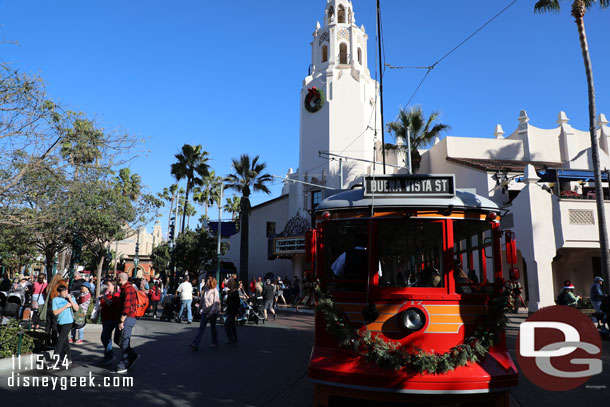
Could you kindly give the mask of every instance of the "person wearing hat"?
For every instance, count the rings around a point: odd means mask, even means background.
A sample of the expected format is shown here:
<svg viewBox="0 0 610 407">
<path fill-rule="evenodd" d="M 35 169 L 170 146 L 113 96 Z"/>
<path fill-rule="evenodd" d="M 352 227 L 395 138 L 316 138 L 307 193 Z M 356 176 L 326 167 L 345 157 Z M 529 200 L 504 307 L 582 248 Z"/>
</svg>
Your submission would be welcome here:
<svg viewBox="0 0 610 407">
<path fill-rule="evenodd" d="M 608 296 L 602 292 L 602 285 L 604 280 L 601 276 L 596 276 L 592 285 L 590 289 L 590 299 L 593 306 L 596 312 L 602 315 L 601 320 L 598 320 L 598 326 L 603 326 L 607 321 L 607 314 L 601 310 L 602 301 Z"/>
<path fill-rule="evenodd" d="M 83 282 L 80 288 L 80 295 L 76 299 L 79 306 L 86 314 L 92 297 L 92 286 L 87 282 Z M 83 344 L 84 334 L 84 327 L 77 329 L 72 327 L 71 334 L 71 338 L 69 342 L 73 342 L 75 344 Z M 76 335 L 77 331 L 79 333 L 77 341 Z"/>
<path fill-rule="evenodd" d="M 558 305 L 564 305 L 574 307 L 576 307 L 580 297 L 575 296 L 573 293 L 574 287 L 570 281 L 566 280 L 557 300 Z"/>
</svg>

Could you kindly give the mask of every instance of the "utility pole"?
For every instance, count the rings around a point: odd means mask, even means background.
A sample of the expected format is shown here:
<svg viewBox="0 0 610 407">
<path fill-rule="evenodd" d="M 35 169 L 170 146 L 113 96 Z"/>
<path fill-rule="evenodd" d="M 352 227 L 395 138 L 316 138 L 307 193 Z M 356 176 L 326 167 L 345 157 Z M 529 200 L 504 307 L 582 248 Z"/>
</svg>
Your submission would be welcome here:
<svg viewBox="0 0 610 407">
<path fill-rule="evenodd" d="M 382 53 L 381 36 L 380 13 L 380 0 L 377 0 L 377 35 L 378 39 L 379 69 L 379 74 L 380 82 L 379 80 L 380 102 L 381 128 L 382 144 L 382 154 L 383 170 L 383 174 L 386 174 L 386 163 L 385 144 L 384 129 L 383 106 L 383 76 Z"/>
</svg>

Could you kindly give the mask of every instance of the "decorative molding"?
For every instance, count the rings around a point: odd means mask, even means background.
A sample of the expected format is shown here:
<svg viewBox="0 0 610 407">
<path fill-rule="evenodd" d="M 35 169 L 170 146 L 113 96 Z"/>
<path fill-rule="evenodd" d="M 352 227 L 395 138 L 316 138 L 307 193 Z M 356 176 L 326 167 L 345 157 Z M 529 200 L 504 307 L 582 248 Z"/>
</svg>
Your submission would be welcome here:
<svg viewBox="0 0 610 407">
<path fill-rule="evenodd" d="M 309 221 L 305 218 L 297 214 L 288 221 L 284 229 L 279 236 L 295 236 L 304 235 L 307 231 L 311 229 Z"/>
</svg>

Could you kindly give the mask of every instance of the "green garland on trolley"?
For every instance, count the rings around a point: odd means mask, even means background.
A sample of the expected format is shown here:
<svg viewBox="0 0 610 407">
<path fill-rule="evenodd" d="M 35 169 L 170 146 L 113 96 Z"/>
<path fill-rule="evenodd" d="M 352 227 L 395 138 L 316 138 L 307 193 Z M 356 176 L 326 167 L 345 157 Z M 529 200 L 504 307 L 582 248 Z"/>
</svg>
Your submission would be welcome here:
<svg viewBox="0 0 610 407">
<path fill-rule="evenodd" d="M 401 343 L 392 341 L 386 341 L 367 330 L 357 330 L 343 319 L 339 314 L 339 309 L 329 295 L 321 290 L 318 283 L 316 290 L 318 301 L 316 310 L 324 315 L 326 323 L 326 329 L 328 333 L 338 338 L 340 347 L 350 350 L 381 367 L 398 370 L 407 369 L 414 373 L 442 374 L 468 364 L 476 362 L 486 355 L 506 326 L 508 320 L 506 314 L 512 301 L 512 291 L 508 285 L 500 295 L 492 299 L 488 304 L 489 318 L 479 326 L 472 336 L 465 339 L 463 343 L 452 348 L 443 354 L 426 352 L 422 350 L 412 353 L 401 348 Z"/>
</svg>

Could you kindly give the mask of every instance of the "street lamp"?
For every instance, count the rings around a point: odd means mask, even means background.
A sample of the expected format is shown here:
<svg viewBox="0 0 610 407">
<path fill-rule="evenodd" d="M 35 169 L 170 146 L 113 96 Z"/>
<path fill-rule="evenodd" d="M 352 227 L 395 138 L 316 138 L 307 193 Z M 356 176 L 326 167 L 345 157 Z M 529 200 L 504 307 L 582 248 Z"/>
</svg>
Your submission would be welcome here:
<svg viewBox="0 0 610 407">
<path fill-rule="evenodd" d="M 217 253 L 217 266 L 216 279 L 218 283 L 219 290 L 220 290 L 220 286 L 221 254 L 221 239 L 222 217 L 222 207 L 223 191 L 224 185 L 222 182 L 220 185 L 220 191 L 218 207 L 219 211 L 218 222 L 218 230 Z"/>
<path fill-rule="evenodd" d="M 137 277 L 137 273 L 139 260 L 138 254 L 139 256 L 139 230 L 138 228 L 137 235 L 137 240 L 135 248 L 134 263 L 134 273 L 133 277 L 135 278 Z"/>
</svg>

